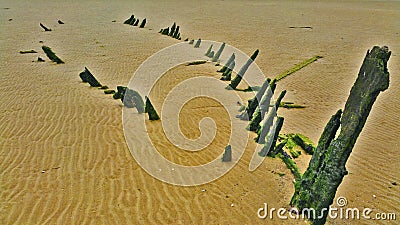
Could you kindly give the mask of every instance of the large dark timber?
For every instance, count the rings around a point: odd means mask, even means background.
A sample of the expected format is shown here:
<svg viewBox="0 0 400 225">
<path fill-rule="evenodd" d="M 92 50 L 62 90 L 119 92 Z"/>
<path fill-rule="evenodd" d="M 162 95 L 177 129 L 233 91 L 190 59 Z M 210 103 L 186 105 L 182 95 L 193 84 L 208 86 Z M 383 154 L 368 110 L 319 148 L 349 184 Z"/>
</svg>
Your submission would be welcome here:
<svg viewBox="0 0 400 225">
<path fill-rule="evenodd" d="M 297 207 L 300 212 L 305 208 L 313 208 L 317 214 L 309 218 L 314 225 L 325 224 L 328 213 L 328 210 L 322 211 L 322 209 L 328 209 L 333 202 L 338 187 L 341 183 L 344 177 L 348 172 L 345 166 L 357 139 L 364 126 L 368 116 L 376 99 L 380 93 L 388 88 L 389 84 L 389 73 L 387 67 L 387 61 L 389 60 L 391 53 L 387 47 L 382 47 L 374 46 L 372 50 L 368 51 L 360 70 L 357 78 L 351 90 L 343 111 L 339 110 L 330 120 L 324 130 L 321 136 L 317 147 L 313 155 L 308 168 L 302 177 L 298 179 L 295 185 L 295 192 L 290 203 Z M 340 126 L 340 132 L 335 140 L 335 136 Z"/>
</svg>

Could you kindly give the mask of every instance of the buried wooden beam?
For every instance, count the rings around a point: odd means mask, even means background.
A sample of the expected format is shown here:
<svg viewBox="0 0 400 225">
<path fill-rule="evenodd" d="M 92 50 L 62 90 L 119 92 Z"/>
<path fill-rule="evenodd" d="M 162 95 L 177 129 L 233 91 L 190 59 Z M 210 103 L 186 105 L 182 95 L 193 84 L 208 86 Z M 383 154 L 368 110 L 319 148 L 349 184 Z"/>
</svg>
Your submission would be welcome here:
<svg viewBox="0 0 400 225">
<path fill-rule="evenodd" d="M 41 23 L 40 22 L 40 27 L 44 29 L 44 31 L 52 31 L 52 30 Z"/>
<path fill-rule="evenodd" d="M 276 81 L 277 82 L 290 75 L 294 73 L 308 65 L 316 61 L 321 58 L 323 58 L 320 56 L 315 56 L 311 58 L 304 61 L 300 63 L 295 65 L 294 67 L 290 69 L 285 71 L 277 76 L 276 77 L 275 79 Z"/>
<path fill-rule="evenodd" d="M 58 64 L 62 64 L 65 62 L 63 61 L 58 57 L 56 55 L 52 50 L 51 48 L 46 46 L 42 46 L 42 49 L 50 60 L 57 63 Z"/>
</svg>

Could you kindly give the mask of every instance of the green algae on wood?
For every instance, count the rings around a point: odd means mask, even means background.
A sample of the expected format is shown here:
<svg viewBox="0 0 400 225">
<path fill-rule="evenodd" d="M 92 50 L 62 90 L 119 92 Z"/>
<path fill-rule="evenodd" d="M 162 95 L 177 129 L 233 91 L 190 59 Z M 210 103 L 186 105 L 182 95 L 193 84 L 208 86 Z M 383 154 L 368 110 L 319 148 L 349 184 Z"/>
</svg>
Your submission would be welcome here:
<svg viewBox="0 0 400 225">
<path fill-rule="evenodd" d="M 58 64 L 63 64 L 64 62 L 58 57 L 56 55 L 52 50 L 51 48 L 46 46 L 42 46 L 42 49 L 50 60 L 57 63 Z"/>
<path fill-rule="evenodd" d="M 315 56 L 302 62 L 296 65 L 292 68 L 278 75 L 275 79 L 277 82 L 290 75 L 294 73 L 308 65 L 316 61 L 321 58 L 323 57 L 321 56 Z"/>
<path fill-rule="evenodd" d="M 277 153 L 277 156 L 285 163 L 287 167 L 291 172 L 294 176 L 296 181 L 301 179 L 301 173 L 298 168 L 296 164 L 292 158 L 283 150 L 281 150 L 281 151 Z"/>
<path fill-rule="evenodd" d="M 315 144 L 307 137 L 301 134 L 297 133 L 298 134 L 293 134 L 291 137 L 295 143 L 301 147 L 306 153 L 311 155 L 315 152 L 314 151 L 316 148 Z"/>
<path fill-rule="evenodd" d="M 355 82 L 351 90 L 343 111 L 339 110 L 331 119 L 326 126 L 319 140 L 318 145 L 314 153 L 307 169 L 302 178 L 296 181 L 295 186 L 295 192 L 291 200 L 291 204 L 297 207 L 300 211 L 305 208 L 312 208 L 317 212 L 322 212 L 322 214 L 317 216 L 313 215 L 309 218 L 314 225 L 320 225 L 325 224 L 328 214 L 327 208 L 333 203 L 337 190 L 343 179 L 348 173 L 346 169 L 346 163 L 359 136 L 365 124 L 374 103 L 380 93 L 388 88 L 389 84 L 389 73 L 387 67 L 387 63 L 390 57 L 391 53 L 386 46 L 382 47 L 374 46 L 371 51 L 368 50 Z M 340 126 L 340 132 L 337 136 L 337 134 Z"/>
</svg>

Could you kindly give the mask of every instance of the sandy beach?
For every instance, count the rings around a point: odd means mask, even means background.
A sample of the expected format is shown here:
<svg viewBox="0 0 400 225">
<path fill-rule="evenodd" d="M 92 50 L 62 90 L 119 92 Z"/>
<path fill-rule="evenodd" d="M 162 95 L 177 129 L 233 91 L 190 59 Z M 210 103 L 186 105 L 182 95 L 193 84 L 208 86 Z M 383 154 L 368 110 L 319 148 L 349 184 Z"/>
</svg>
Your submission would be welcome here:
<svg viewBox="0 0 400 225">
<path fill-rule="evenodd" d="M 131 155 L 125 140 L 122 124 L 122 102 L 80 81 L 79 74 L 87 66 L 101 83 L 113 89 L 118 85 L 126 86 L 136 70 L 149 57 L 163 48 L 182 42 L 186 38 L 224 42 L 239 49 L 250 56 L 257 48 L 261 52 L 255 61 L 266 77 L 272 78 L 299 63 L 316 55 L 324 57 L 279 82 L 276 93 L 287 89 L 285 101 L 306 105 L 304 109 L 279 109 L 278 114 L 286 118 L 281 133 L 302 133 L 316 143 L 330 117 L 339 109 L 343 108 L 367 50 L 375 46 L 388 46 L 392 53 L 388 66 L 391 77 L 389 89 L 380 94 L 358 139 L 346 166 L 349 172 L 338 189 L 336 197 L 343 196 L 348 200 L 348 207 L 371 208 L 376 212 L 399 213 L 400 195 L 400 152 L 400 1 L 207 1 L 200 3 L 196 1 L 84 1 L 20 1 L 2 0 L 0 7 L 0 224 L 306 224 L 304 220 L 259 219 L 256 212 L 265 203 L 274 208 L 287 208 L 294 191 L 293 176 L 280 159 L 267 157 L 257 170 L 251 172 L 247 169 L 257 143 L 248 141 L 244 155 L 233 169 L 217 180 L 200 186 L 185 187 L 168 184 L 156 179 L 143 170 Z M 202 165 L 220 155 L 229 140 L 230 121 L 226 119 L 226 111 L 214 100 L 198 98 L 186 104 L 179 116 L 182 133 L 195 140 L 200 135 L 199 120 L 211 116 L 218 128 L 217 136 L 209 147 L 193 154 L 181 151 L 165 137 L 160 121 L 146 123 L 151 139 L 166 158 L 182 165 Z M 210 63 L 196 66 L 178 67 L 166 72 L 170 80 L 161 80 L 157 85 L 164 90 L 150 94 L 155 108 L 160 112 L 165 94 L 183 79 L 204 75 L 218 78 L 217 67 Z M 328 219 L 327 224 L 396 224 L 400 218 L 396 221 Z M 158 34 L 159 29 L 171 26 L 174 21 L 181 26 L 182 41 Z M 42 44 L 51 47 L 66 64 L 55 64 L 48 59 L 41 49 Z M 140 29 L 123 23 L 131 14 L 147 20 L 146 28 Z M 311 156 L 303 154 L 295 161 L 302 172 L 306 171 Z M 21 50 L 32 50 L 39 52 L 34 54 L 19 54 Z M 52 32 L 44 32 L 39 22 L 51 28 Z M 244 103 L 250 93 L 240 93 Z M 46 62 L 36 62 L 38 57 L 44 58 Z M 249 141 L 255 137 L 255 133 L 250 133 Z M 141 137 L 137 137 L 137 145 L 141 145 Z M 66 24 L 58 24 L 56 20 L 61 20 Z M 312 28 L 289 28 L 305 26 Z"/>
</svg>

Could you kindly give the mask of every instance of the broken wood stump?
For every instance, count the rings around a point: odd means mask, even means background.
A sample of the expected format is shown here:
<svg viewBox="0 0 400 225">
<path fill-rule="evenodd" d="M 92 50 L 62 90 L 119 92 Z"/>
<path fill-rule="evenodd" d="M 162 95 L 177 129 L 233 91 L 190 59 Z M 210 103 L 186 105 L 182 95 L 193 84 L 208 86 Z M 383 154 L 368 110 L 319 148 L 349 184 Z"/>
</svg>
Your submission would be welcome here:
<svg viewBox="0 0 400 225">
<path fill-rule="evenodd" d="M 212 50 L 213 44 L 211 44 L 207 51 L 206 50 L 205 56 L 208 56 L 208 58 Z M 185 41 L 186 41 L 186 40 L 185 39 Z"/>
<path fill-rule="evenodd" d="M 380 93 L 388 88 L 389 84 L 389 73 L 387 67 L 387 63 L 390 57 L 391 53 L 386 46 L 382 47 L 374 46 L 371 51 L 368 50 L 361 67 L 356 80 L 351 90 L 343 111 L 339 110 L 330 120 L 327 124 L 319 140 L 318 144 L 307 169 L 303 176 L 295 182 L 295 192 L 291 200 L 291 204 L 297 207 L 300 212 L 305 208 L 312 208 L 317 212 L 322 212 L 318 216 L 314 215 L 310 215 L 310 219 L 314 225 L 325 224 L 328 214 L 327 210 L 321 210 L 328 208 L 333 202 L 336 192 L 344 177 L 348 172 L 346 169 L 346 163 L 359 136 L 365 124 L 374 103 Z M 340 126 L 339 134 L 337 134 Z"/>
<path fill-rule="evenodd" d="M 218 61 L 221 54 L 225 47 L 225 43 L 222 43 L 222 44 L 219 49 L 214 55 L 212 59 L 212 62 L 216 62 Z"/>
<path fill-rule="evenodd" d="M 219 70 L 216 72 L 220 72 L 224 73 L 228 67 L 229 67 L 233 60 L 234 62 L 235 58 L 235 55 L 236 54 L 232 53 L 231 57 L 230 57 L 224 66 Z M 211 50 L 212 49 L 208 50 L 211 51 Z M 207 53 L 206 54 L 207 56 Z"/>
<path fill-rule="evenodd" d="M 194 46 L 194 48 L 199 48 L 201 43 L 201 39 L 199 38 Z"/>
<path fill-rule="evenodd" d="M 132 22 L 133 20 L 134 22 L 135 18 L 133 14 L 132 14 L 130 18 L 124 21 L 124 24 L 131 24 Z"/>
<path fill-rule="evenodd" d="M 222 158 L 222 162 L 231 162 L 232 160 L 232 152 L 231 145 L 227 145 L 225 148 Z"/>
</svg>

